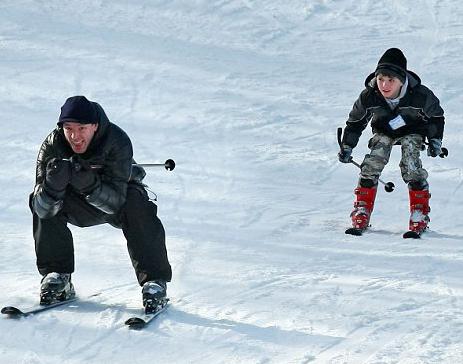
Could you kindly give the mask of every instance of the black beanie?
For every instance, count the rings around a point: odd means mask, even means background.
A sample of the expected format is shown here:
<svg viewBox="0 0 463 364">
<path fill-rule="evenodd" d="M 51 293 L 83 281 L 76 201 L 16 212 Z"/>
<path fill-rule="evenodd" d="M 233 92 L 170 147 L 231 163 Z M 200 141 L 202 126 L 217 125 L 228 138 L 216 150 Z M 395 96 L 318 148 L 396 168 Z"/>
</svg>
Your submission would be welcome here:
<svg viewBox="0 0 463 364">
<path fill-rule="evenodd" d="M 97 113 L 93 104 L 84 96 L 74 96 L 68 98 L 65 102 L 61 108 L 61 112 L 59 118 L 58 124 L 61 124 L 66 121 L 75 122 L 82 124 L 94 124 L 98 123 Z"/>
<path fill-rule="evenodd" d="M 407 66 L 407 60 L 401 50 L 397 48 L 390 48 L 383 54 L 378 63 L 377 67 L 375 71 L 375 77 L 379 74 L 390 75 L 397 77 L 402 83 L 405 83 Z"/>
</svg>

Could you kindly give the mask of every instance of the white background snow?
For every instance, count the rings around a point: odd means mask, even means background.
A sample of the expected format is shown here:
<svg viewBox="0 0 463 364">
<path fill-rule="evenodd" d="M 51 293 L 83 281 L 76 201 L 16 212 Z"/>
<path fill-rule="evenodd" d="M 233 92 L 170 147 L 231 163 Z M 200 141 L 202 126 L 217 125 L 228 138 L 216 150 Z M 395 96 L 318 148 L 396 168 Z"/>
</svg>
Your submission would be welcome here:
<svg viewBox="0 0 463 364">
<path fill-rule="evenodd" d="M 140 312 L 141 298 L 121 231 L 106 225 L 84 229 L 72 228 L 75 240 L 76 270 L 73 279 L 82 302 L 18 321 L 0 317 L 0 364 L 150 363 L 463 363 L 463 255 L 462 158 L 463 4 L 456 0 L 398 1 L 352 0 L 149 0 L 132 1 L 112 0 L 1 0 L 0 5 L 0 111 L 2 131 L 0 138 L 0 305 L 30 306 L 37 302 L 40 276 L 36 270 L 28 196 L 34 185 L 35 161 L 40 144 L 56 123 L 60 107 L 68 96 L 83 95 L 102 104 L 111 120 L 126 130 L 132 139 L 136 160 L 141 163 L 175 159 L 178 167 L 172 172 L 150 169 L 146 181 L 158 196 L 159 215 L 166 228 L 168 250 L 174 274 L 168 289 L 172 307 L 145 331 L 130 331 L 123 325 L 126 318 Z M 397 185 L 393 194 L 379 190 L 371 230 L 362 237 L 346 236 L 358 169 L 337 162 L 336 127 L 343 126 L 352 105 L 385 49 L 396 46 L 404 50 L 409 65 L 440 98 L 447 120 L 444 144 L 451 154 L 446 159 L 422 157 L 432 191 L 430 232 L 420 240 L 401 239 L 408 223 L 408 194 L 399 172 L 399 147 L 381 177 Z M 354 158 L 361 162 L 371 133 L 368 128 L 354 151 Z M 104 288 L 100 297 L 84 298 Z"/>
</svg>

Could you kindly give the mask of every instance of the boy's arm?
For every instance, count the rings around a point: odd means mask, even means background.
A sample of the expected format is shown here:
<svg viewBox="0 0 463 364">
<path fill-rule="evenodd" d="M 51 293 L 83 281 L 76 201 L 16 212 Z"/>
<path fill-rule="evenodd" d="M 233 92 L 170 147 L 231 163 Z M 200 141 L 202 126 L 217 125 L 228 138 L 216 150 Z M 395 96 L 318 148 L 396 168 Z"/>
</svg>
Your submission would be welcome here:
<svg viewBox="0 0 463 364">
<path fill-rule="evenodd" d="M 367 90 L 364 90 L 354 104 L 352 109 L 346 122 L 346 126 L 343 133 L 342 144 L 353 148 L 357 145 L 360 137 L 363 131 L 366 127 L 368 123 L 368 114 L 367 110 L 365 106 L 365 99 Z"/>
<path fill-rule="evenodd" d="M 441 106 L 438 98 L 429 90 L 429 95 L 427 99 L 425 104 L 424 111 L 428 120 L 428 127 L 427 134 L 428 140 L 435 139 L 443 140 L 443 136 L 445 121 L 444 112 Z"/>
</svg>

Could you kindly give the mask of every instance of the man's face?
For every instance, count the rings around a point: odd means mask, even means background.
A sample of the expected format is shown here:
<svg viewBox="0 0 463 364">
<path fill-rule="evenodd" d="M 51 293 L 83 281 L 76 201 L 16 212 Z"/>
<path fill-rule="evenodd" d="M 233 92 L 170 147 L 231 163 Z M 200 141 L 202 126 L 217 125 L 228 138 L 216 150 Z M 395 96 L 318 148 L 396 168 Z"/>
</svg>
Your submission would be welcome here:
<svg viewBox="0 0 463 364">
<path fill-rule="evenodd" d="M 393 77 L 380 74 L 376 78 L 377 85 L 380 92 L 385 98 L 389 99 L 393 99 L 398 97 L 401 89 L 402 83 L 397 77 Z"/>
<path fill-rule="evenodd" d="M 80 154 L 84 153 L 87 149 L 98 127 L 98 124 L 82 124 L 75 122 L 63 122 L 63 128 L 65 137 L 72 149 L 75 153 Z"/>
</svg>

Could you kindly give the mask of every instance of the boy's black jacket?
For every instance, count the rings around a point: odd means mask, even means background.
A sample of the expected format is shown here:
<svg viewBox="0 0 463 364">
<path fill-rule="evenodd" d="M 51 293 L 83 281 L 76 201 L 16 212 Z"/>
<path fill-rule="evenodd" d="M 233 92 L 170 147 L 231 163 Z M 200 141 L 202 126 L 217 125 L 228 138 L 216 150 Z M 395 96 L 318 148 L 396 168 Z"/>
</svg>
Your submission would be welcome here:
<svg viewBox="0 0 463 364">
<path fill-rule="evenodd" d="M 443 139 L 444 122 L 444 112 L 440 105 L 439 99 L 434 95 L 432 91 L 422 84 L 420 79 L 416 74 L 411 71 L 407 71 L 408 83 L 408 87 L 406 93 L 401 99 L 397 107 L 393 111 L 378 90 L 374 73 L 370 74 L 365 81 L 365 88 L 355 102 L 347 120 L 342 143 L 353 148 L 356 146 L 363 131 L 370 121 L 373 133 L 381 133 L 393 137 L 399 137 L 411 134 L 419 134 L 430 139 L 434 138 Z M 398 116 L 400 114 L 406 125 L 394 130 L 389 126 L 389 121 Z"/>
</svg>

